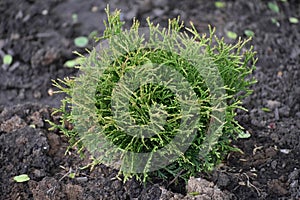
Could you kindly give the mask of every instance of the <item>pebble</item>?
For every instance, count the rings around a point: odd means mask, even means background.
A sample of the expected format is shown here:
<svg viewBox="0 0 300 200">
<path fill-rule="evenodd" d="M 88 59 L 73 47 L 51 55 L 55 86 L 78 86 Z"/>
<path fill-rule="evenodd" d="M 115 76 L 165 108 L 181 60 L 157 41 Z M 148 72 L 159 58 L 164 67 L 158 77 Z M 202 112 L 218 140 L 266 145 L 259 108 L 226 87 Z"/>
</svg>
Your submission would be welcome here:
<svg viewBox="0 0 300 200">
<path fill-rule="evenodd" d="M 290 188 L 297 188 L 299 185 L 299 181 L 297 180 L 296 180 L 292 181 L 292 183 L 290 184 Z"/>
<path fill-rule="evenodd" d="M 47 11 L 46 9 L 42 11 L 42 15 L 48 15 L 48 9 Z"/>
<path fill-rule="evenodd" d="M 290 108 L 286 106 L 282 106 L 284 107 L 279 108 L 279 112 L 280 116 L 287 117 L 289 117 L 290 113 Z"/>
<path fill-rule="evenodd" d="M 274 169 L 275 170 L 277 166 L 277 161 L 275 160 L 271 162 L 271 166 L 273 170 Z"/>
<path fill-rule="evenodd" d="M 156 17 L 158 17 L 164 14 L 165 12 L 165 10 L 157 8 L 153 10 L 153 15 Z"/>
<path fill-rule="evenodd" d="M 23 88 L 19 90 L 18 98 L 22 100 L 25 99 L 25 89 Z"/>
<path fill-rule="evenodd" d="M 124 18 L 128 20 L 130 20 L 137 16 L 138 12 L 138 8 L 139 7 L 135 6 L 131 9 L 130 10 L 130 11 L 125 14 L 124 13 Z"/>
<path fill-rule="evenodd" d="M 153 6 L 155 7 L 166 8 L 164 7 L 168 6 L 168 0 L 156 0 L 152 1 Z"/>
<path fill-rule="evenodd" d="M 223 173 L 221 173 L 218 178 L 218 180 L 217 185 L 223 187 L 225 187 L 229 185 L 230 180 L 228 176 L 229 175 L 227 175 Z"/>
<path fill-rule="evenodd" d="M 34 91 L 33 96 L 34 98 L 39 99 L 43 96 L 42 95 L 40 91 Z"/>
<path fill-rule="evenodd" d="M 266 121 L 254 119 L 252 119 L 251 122 L 252 125 L 263 128 L 264 127 L 266 126 Z"/>
<path fill-rule="evenodd" d="M 46 174 L 44 170 L 42 170 L 42 171 L 38 169 L 34 169 L 33 174 L 38 178 L 44 177 Z"/>
<path fill-rule="evenodd" d="M 53 96 L 54 92 L 52 88 L 49 88 L 48 91 L 47 91 L 49 96 Z"/>
<path fill-rule="evenodd" d="M 280 119 L 279 115 L 279 111 L 277 107 L 276 107 L 274 111 L 274 114 L 275 120 L 279 120 Z"/>
<path fill-rule="evenodd" d="M 266 103 L 268 108 L 272 110 L 279 107 L 281 104 L 279 101 L 273 100 L 267 100 L 267 102 Z"/>
<path fill-rule="evenodd" d="M 87 182 L 88 180 L 88 178 L 86 177 L 76 177 L 76 179 L 75 177 L 76 181 L 81 182 Z"/>
<path fill-rule="evenodd" d="M 280 152 L 286 154 L 288 154 L 292 151 L 289 149 L 280 149 Z"/>
<path fill-rule="evenodd" d="M 294 168 L 296 169 L 292 170 L 294 171 L 290 173 L 288 177 L 290 183 L 292 181 L 290 180 L 295 180 L 299 178 L 299 169 Z"/>
</svg>

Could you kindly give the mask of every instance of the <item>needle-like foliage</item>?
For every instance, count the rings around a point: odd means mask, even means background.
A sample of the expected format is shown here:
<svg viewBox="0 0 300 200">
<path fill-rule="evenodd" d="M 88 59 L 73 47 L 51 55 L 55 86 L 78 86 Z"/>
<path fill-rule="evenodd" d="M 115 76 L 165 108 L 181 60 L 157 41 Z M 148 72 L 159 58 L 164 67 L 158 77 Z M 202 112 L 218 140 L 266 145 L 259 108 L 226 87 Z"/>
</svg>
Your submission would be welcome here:
<svg viewBox="0 0 300 200">
<path fill-rule="evenodd" d="M 235 149 L 229 144 L 243 129 L 234 118 L 236 109 L 241 108 L 241 100 L 250 94 L 249 86 L 256 81 L 248 77 L 255 67 L 256 60 L 252 47 L 247 51 L 244 46 L 249 40 L 244 41 L 240 40 L 234 45 L 226 43 L 214 35 L 215 30 L 209 27 L 210 32 L 209 37 L 199 34 L 195 27 L 191 23 L 191 28 L 185 28 L 183 23 L 179 23 L 179 19 L 170 20 L 168 28 L 161 28 L 148 20 L 148 28 L 140 28 L 138 21 L 134 20 L 132 27 L 128 30 L 123 29 L 123 23 L 120 19 L 120 12 L 116 11 L 112 14 L 107 10 L 108 19 L 105 23 L 106 29 L 102 37 L 98 38 L 100 45 L 89 52 L 88 56 L 82 56 L 79 68 L 80 73 L 77 77 L 54 81 L 60 91 L 69 95 L 62 102 L 62 107 L 55 111 L 61 113 L 61 124 L 51 123 L 53 128 L 57 128 L 70 138 L 71 147 L 76 146 L 80 153 L 85 148 L 91 152 L 95 159 L 100 163 L 108 163 L 117 166 L 126 179 L 133 176 L 144 181 L 150 176 L 166 178 L 171 176 L 186 179 L 201 171 L 210 171 L 231 151 Z M 74 125 L 72 129 L 66 127 L 66 123 Z M 164 166 L 162 160 L 168 160 Z M 179 148 L 184 145 L 188 148 Z"/>
</svg>

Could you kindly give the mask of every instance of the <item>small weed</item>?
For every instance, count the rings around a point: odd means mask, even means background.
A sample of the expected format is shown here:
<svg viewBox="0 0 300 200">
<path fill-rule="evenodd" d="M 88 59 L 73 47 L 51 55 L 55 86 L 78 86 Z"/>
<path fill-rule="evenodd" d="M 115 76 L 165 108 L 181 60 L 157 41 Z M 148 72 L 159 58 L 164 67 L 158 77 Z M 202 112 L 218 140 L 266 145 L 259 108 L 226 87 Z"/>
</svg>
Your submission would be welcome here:
<svg viewBox="0 0 300 200">
<path fill-rule="evenodd" d="M 272 111 L 268 108 L 264 107 L 260 109 L 265 112 L 269 112 Z"/>
<path fill-rule="evenodd" d="M 78 37 L 74 39 L 74 44 L 78 47 L 82 47 L 80 48 L 85 47 L 86 47 L 89 41 L 87 37 L 83 36 L 79 36 L 81 37 Z"/>
<path fill-rule="evenodd" d="M 252 30 L 248 30 L 248 29 L 244 31 L 244 34 L 248 37 L 253 37 L 254 36 L 254 32 Z"/>
<path fill-rule="evenodd" d="M 237 39 L 238 36 L 235 32 L 229 31 L 226 32 L 227 37 L 234 40 Z"/>
<path fill-rule="evenodd" d="M 276 2 L 268 2 L 268 8 L 274 12 L 277 13 L 281 12 L 280 11 L 280 10 Z"/>
<path fill-rule="evenodd" d="M 13 61 L 13 57 L 11 55 L 7 54 L 3 56 L 3 64 L 8 65 L 10 65 Z"/>
<path fill-rule="evenodd" d="M 26 174 L 23 174 L 13 177 L 13 180 L 20 183 L 21 182 L 26 182 L 30 180 L 29 176 Z"/>
<path fill-rule="evenodd" d="M 280 27 L 280 25 L 279 21 L 275 18 L 272 17 L 271 20 L 271 22 L 277 26 L 278 27 Z"/>
<path fill-rule="evenodd" d="M 293 17 L 289 17 L 289 22 L 293 24 L 295 24 L 299 23 L 299 22 L 298 18 Z"/>
<path fill-rule="evenodd" d="M 78 16 L 75 12 L 73 15 L 72 13 L 72 21 L 75 25 L 78 21 Z"/>
<path fill-rule="evenodd" d="M 215 3 L 215 7 L 218 8 L 222 8 L 226 7 L 226 3 L 225 2 L 217 1 Z"/>
</svg>

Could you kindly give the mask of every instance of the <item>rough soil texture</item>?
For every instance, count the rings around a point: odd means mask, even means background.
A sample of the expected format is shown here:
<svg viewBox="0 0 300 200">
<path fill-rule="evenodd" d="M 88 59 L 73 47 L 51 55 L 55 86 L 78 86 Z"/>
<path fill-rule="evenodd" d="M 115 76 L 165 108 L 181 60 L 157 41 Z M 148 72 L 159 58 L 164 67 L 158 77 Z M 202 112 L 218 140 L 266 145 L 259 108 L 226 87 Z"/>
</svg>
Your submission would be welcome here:
<svg viewBox="0 0 300 200">
<path fill-rule="evenodd" d="M 108 0 L 104 1 L 50 0 L 46 1 L 24 0 L 1 0 L 0 5 L 0 57 L 7 53 L 13 56 L 13 63 L 9 66 L 0 63 L 0 199 L 113 199 L 300 199 L 300 193 L 300 158 L 300 25 L 289 23 L 289 17 L 300 18 L 300 5 L 296 0 L 277 1 L 280 9 L 279 13 L 272 12 L 267 5 L 269 1 L 255 0 L 226 1 L 226 8 L 216 9 L 213 1 L 196 0 L 174 1 L 154 0 L 132 1 Z M 256 33 L 251 43 L 258 53 L 259 61 L 254 75 L 259 82 L 253 87 L 254 93 L 243 102 L 249 112 L 239 111 L 237 118 L 242 126 L 251 134 L 251 138 L 234 141 L 234 145 L 240 148 L 244 153 L 232 153 L 212 174 L 203 174 L 191 179 L 187 185 L 180 183 L 176 185 L 163 182 L 150 183 L 143 185 L 133 179 L 125 183 L 116 178 L 117 171 L 103 165 L 95 167 L 92 171 L 81 168 L 89 162 L 88 157 L 82 160 L 73 149 L 65 156 L 68 141 L 60 132 L 48 130 L 49 126 L 46 120 L 58 120 L 50 115 L 52 108 L 60 105 L 61 95 L 52 95 L 51 80 L 76 75 L 76 71 L 62 66 L 65 61 L 74 58 L 73 49 L 84 53 L 84 49 L 77 49 L 73 42 L 74 38 L 82 35 L 86 36 L 96 30 L 100 35 L 104 29 L 102 22 L 105 18 L 104 9 L 108 3 L 114 8 L 119 8 L 123 10 L 122 18 L 130 23 L 133 17 L 140 19 L 143 25 L 148 16 L 155 22 L 165 26 L 167 19 L 181 15 L 181 19 L 187 22 L 192 21 L 201 32 L 207 32 L 207 24 L 217 27 L 217 34 L 225 37 L 227 42 L 234 42 L 226 37 L 226 31 L 233 31 L 245 38 L 244 30 L 251 29 Z M 24 183 L 15 183 L 12 178 L 20 174 L 28 174 L 31 180 Z M 72 18 L 72 14 L 77 14 L 77 21 Z M 70 178 L 69 173 L 75 173 L 75 178 Z M 277 24 L 272 22 L 272 18 L 277 19 Z M 90 41 L 89 48 L 95 45 Z"/>
</svg>

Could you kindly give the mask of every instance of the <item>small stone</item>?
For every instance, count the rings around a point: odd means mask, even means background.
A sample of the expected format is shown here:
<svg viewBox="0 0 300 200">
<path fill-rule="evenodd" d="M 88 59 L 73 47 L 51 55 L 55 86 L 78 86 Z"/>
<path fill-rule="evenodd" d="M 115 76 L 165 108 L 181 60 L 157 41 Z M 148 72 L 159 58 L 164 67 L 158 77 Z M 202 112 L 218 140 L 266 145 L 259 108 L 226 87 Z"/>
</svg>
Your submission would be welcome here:
<svg viewBox="0 0 300 200">
<path fill-rule="evenodd" d="M 153 6 L 155 7 L 166 8 L 164 7 L 168 6 L 168 0 L 156 0 L 152 1 Z"/>
<path fill-rule="evenodd" d="M 30 116 L 29 117 L 29 118 L 32 122 L 32 124 L 38 127 L 42 127 L 44 126 L 44 122 L 40 112 L 37 111 L 35 112 Z"/>
<path fill-rule="evenodd" d="M 279 195 L 286 195 L 288 192 L 285 188 L 283 183 L 281 182 L 277 179 L 275 179 L 271 180 L 269 183 L 268 181 L 268 186 L 270 190 L 271 190 L 275 193 Z"/>
<path fill-rule="evenodd" d="M 53 96 L 54 92 L 52 88 L 49 88 L 48 91 L 47 91 L 49 96 Z"/>
<path fill-rule="evenodd" d="M 260 121 L 256 119 L 252 119 L 251 122 L 252 125 L 263 128 L 264 127 L 266 126 L 266 121 Z"/>
<path fill-rule="evenodd" d="M 279 115 L 285 117 L 289 117 L 290 113 L 290 108 L 286 106 L 284 106 L 280 108 L 279 111 Z"/>
<path fill-rule="evenodd" d="M 151 0 L 141 0 L 143 1 L 139 1 L 138 12 L 139 13 L 146 13 L 152 10 L 152 6 L 153 8 Z"/>
<path fill-rule="evenodd" d="M 211 199 L 207 197 L 212 197 L 212 199 L 228 199 L 229 200 L 230 198 L 230 194 L 228 194 L 222 191 L 216 186 L 213 183 L 201 178 L 195 178 L 191 177 L 188 181 L 187 189 L 187 193 L 196 193 L 200 194 L 195 196 L 196 199 Z"/>
<path fill-rule="evenodd" d="M 300 128 L 300 119 L 297 120 L 296 121 L 296 125 L 299 130 Z M 298 114 L 300 115 L 300 113 Z M 300 116 L 298 117 L 300 118 Z"/>
<path fill-rule="evenodd" d="M 25 127 L 26 125 L 25 121 L 18 116 L 13 116 L 13 117 L 6 121 L 2 122 L 1 123 L 0 127 L 0 131 L 7 132 L 7 133 L 12 132 L 18 129 Z"/>
<path fill-rule="evenodd" d="M 298 188 L 299 184 L 299 181 L 297 180 L 295 180 L 290 184 L 290 188 Z"/>
<path fill-rule="evenodd" d="M 291 182 L 291 180 L 297 180 L 299 177 L 299 170 L 295 168 L 294 171 L 289 174 L 288 179 L 289 177 L 289 182 Z"/>
<path fill-rule="evenodd" d="M 38 169 L 34 169 L 33 174 L 36 176 L 34 177 L 40 178 L 45 176 L 45 172 Z"/>
<path fill-rule="evenodd" d="M 115 192 L 116 191 L 117 191 L 121 189 L 122 187 L 122 185 L 120 181 L 116 180 L 114 181 L 113 181 L 111 185 Z"/>
<path fill-rule="evenodd" d="M 48 13 L 48 9 L 47 11 L 46 9 L 42 11 L 42 15 L 47 15 Z"/>
<path fill-rule="evenodd" d="M 15 18 L 16 19 L 22 19 L 23 17 L 23 12 L 20 10 L 19 10 L 16 15 Z"/>
<path fill-rule="evenodd" d="M 130 10 L 130 11 L 125 14 L 124 13 L 124 18 L 128 20 L 130 20 L 137 16 L 138 12 L 138 8 L 139 7 L 135 6 L 131 9 Z"/>
<path fill-rule="evenodd" d="M 161 16 L 166 12 L 162 9 L 159 9 L 157 8 L 153 10 L 153 13 L 155 17 L 157 17 Z"/>
<path fill-rule="evenodd" d="M 91 10 L 92 12 L 96 12 L 100 9 L 96 6 L 93 6 Z"/>
<path fill-rule="evenodd" d="M 266 104 L 267 102 L 267 107 L 272 110 L 279 107 L 281 104 L 279 101 L 273 100 L 267 100 Z"/>
<path fill-rule="evenodd" d="M 34 69 L 35 68 L 41 67 L 48 66 L 53 63 L 57 60 L 59 59 L 60 55 L 59 56 L 59 52 L 57 49 L 48 47 L 46 47 L 39 50 L 32 56 L 31 61 L 31 65 Z"/>
<path fill-rule="evenodd" d="M 42 95 L 40 91 L 34 91 L 33 96 L 34 98 L 39 99 L 43 96 Z"/>
<path fill-rule="evenodd" d="M 18 98 L 22 100 L 25 99 L 25 89 L 23 88 L 19 90 Z"/>
<path fill-rule="evenodd" d="M 217 181 L 218 186 L 224 187 L 228 186 L 228 185 L 230 181 L 228 175 L 227 175 L 223 173 L 221 173 L 218 178 L 218 183 Z"/>
<path fill-rule="evenodd" d="M 75 177 L 76 181 L 81 182 L 87 182 L 88 180 L 88 178 L 86 177 L 76 177 L 76 179 Z"/>
<path fill-rule="evenodd" d="M 279 111 L 277 107 L 276 107 L 274 111 L 274 116 L 276 121 L 277 120 L 278 122 L 279 118 Z"/>
<path fill-rule="evenodd" d="M 275 170 L 277 166 L 277 161 L 275 160 L 271 162 L 271 168 Z"/>
<path fill-rule="evenodd" d="M 280 152 L 284 154 L 289 154 L 291 150 L 287 149 L 280 149 Z"/>
</svg>

